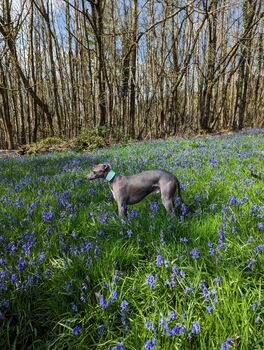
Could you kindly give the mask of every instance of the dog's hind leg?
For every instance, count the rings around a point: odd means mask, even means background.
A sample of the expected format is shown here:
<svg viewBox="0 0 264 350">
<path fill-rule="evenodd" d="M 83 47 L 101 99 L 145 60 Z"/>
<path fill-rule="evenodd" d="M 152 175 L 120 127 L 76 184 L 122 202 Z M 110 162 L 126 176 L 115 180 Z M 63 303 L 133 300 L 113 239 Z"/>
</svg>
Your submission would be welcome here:
<svg viewBox="0 0 264 350">
<path fill-rule="evenodd" d="M 176 188 L 175 184 L 171 183 L 167 183 L 160 187 L 162 202 L 165 208 L 168 213 L 174 213 L 174 197 L 176 189 Z"/>
</svg>

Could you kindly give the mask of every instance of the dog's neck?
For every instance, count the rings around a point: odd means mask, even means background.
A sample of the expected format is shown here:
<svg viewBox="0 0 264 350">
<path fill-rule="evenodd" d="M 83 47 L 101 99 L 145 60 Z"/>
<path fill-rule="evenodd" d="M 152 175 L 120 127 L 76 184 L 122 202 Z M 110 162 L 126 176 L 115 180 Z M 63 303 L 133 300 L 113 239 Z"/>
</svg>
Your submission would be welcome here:
<svg viewBox="0 0 264 350">
<path fill-rule="evenodd" d="M 116 175 L 116 174 L 111 168 L 107 175 L 105 179 L 110 183 L 114 178 Z"/>
</svg>

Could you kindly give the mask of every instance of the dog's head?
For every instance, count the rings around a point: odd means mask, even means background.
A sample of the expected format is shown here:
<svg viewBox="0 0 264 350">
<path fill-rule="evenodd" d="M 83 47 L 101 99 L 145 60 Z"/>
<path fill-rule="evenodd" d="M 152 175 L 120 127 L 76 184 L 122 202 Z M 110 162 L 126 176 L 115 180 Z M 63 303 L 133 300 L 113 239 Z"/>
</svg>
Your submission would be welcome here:
<svg viewBox="0 0 264 350">
<path fill-rule="evenodd" d="M 92 171 L 85 176 L 86 179 L 89 180 L 94 180 L 98 178 L 106 178 L 107 175 L 111 168 L 110 164 L 106 164 L 107 163 L 103 164 L 98 164 L 93 167 Z"/>
</svg>

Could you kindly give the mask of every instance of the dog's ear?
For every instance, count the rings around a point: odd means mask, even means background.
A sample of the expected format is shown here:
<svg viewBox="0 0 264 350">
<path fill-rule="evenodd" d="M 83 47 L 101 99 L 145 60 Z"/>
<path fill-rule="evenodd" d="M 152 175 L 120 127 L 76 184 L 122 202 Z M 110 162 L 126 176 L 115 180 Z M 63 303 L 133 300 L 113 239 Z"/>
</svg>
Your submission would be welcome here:
<svg viewBox="0 0 264 350">
<path fill-rule="evenodd" d="M 106 163 L 107 164 L 103 164 L 103 171 L 110 170 L 111 168 L 110 164 Z"/>
</svg>

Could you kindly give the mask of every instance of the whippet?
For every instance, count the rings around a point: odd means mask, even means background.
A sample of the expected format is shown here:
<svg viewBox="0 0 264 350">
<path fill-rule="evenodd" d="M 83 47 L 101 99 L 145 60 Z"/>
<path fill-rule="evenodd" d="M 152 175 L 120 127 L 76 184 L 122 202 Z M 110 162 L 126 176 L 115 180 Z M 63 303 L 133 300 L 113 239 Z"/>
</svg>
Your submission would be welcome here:
<svg viewBox="0 0 264 350">
<path fill-rule="evenodd" d="M 127 215 L 127 205 L 135 204 L 142 200 L 144 197 L 153 192 L 157 192 L 161 193 L 162 202 L 168 213 L 174 213 L 174 207 L 175 193 L 177 189 L 179 200 L 183 203 L 181 195 L 180 184 L 177 178 L 172 174 L 166 171 L 158 170 L 151 170 L 142 172 L 136 175 L 128 176 L 122 176 L 115 173 L 109 164 L 99 164 L 94 166 L 92 170 L 85 178 L 89 180 L 94 180 L 98 178 L 102 178 L 108 181 L 112 193 L 114 198 L 117 203 L 119 216 Z"/>
</svg>

